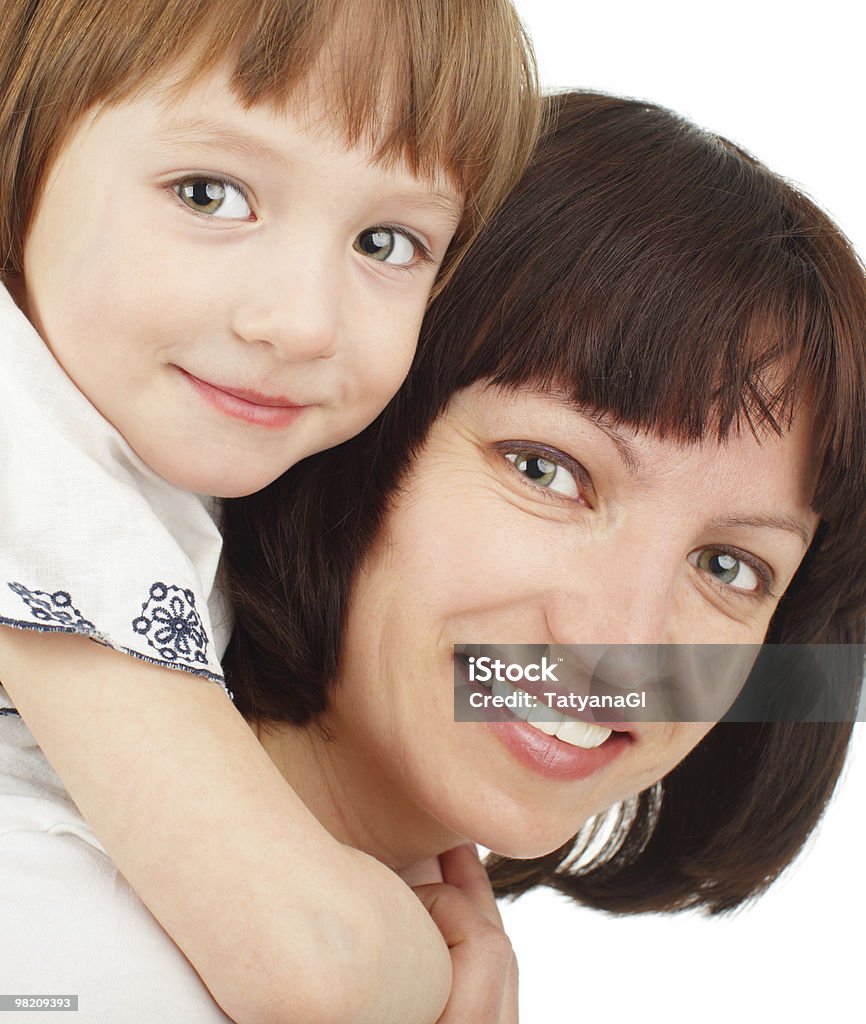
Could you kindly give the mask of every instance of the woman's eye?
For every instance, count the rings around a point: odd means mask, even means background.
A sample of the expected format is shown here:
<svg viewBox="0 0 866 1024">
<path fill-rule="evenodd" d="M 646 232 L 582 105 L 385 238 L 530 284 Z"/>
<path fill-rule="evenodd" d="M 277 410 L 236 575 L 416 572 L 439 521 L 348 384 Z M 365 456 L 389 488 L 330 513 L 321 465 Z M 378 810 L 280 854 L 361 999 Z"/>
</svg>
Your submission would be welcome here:
<svg viewBox="0 0 866 1024">
<path fill-rule="evenodd" d="M 249 220 L 253 214 L 243 193 L 239 187 L 227 181 L 213 178 L 202 177 L 188 179 L 172 186 L 175 192 L 184 204 L 196 212 L 220 219 Z"/>
<path fill-rule="evenodd" d="M 368 257 L 379 262 L 400 266 L 405 266 L 415 261 L 420 254 L 429 260 L 429 253 L 419 240 L 393 228 L 383 227 L 374 227 L 361 232 L 356 238 L 353 244 L 355 250 Z"/>
<path fill-rule="evenodd" d="M 719 549 L 707 548 L 696 552 L 693 557 L 693 565 L 712 576 L 715 580 L 735 589 L 758 594 L 765 588 L 766 583 L 751 566 L 741 559 L 732 554 Z"/>
<path fill-rule="evenodd" d="M 557 493 L 569 498 L 578 498 L 580 493 L 574 476 L 560 464 L 542 456 L 529 453 L 506 453 L 506 457 L 515 467 L 518 471 L 534 484 L 540 487 Z"/>
</svg>

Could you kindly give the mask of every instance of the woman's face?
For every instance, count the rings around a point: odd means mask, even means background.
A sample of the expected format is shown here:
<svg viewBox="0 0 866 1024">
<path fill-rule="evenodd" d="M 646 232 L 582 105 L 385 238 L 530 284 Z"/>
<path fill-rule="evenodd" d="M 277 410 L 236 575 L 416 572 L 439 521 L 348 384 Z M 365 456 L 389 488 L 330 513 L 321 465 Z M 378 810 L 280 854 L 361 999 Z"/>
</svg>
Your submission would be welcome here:
<svg viewBox="0 0 866 1024">
<path fill-rule="evenodd" d="M 818 520 L 810 505 L 814 480 L 808 424 L 801 418 L 785 436 L 734 434 L 726 441 L 685 445 L 612 425 L 538 390 L 504 391 L 477 385 L 457 395 L 431 432 L 355 587 L 344 641 L 341 680 L 327 721 L 347 762 L 360 767 L 353 784 L 378 795 L 370 816 L 398 814 L 405 834 L 448 840 L 467 837 L 503 854 L 525 858 L 549 852 L 571 837 L 589 816 L 647 787 L 668 772 L 710 729 L 707 723 L 651 723 L 631 725 L 586 756 L 582 771 L 556 772 L 558 740 L 518 723 L 506 725 L 454 722 L 454 644 L 758 644 L 807 547 Z"/>
</svg>

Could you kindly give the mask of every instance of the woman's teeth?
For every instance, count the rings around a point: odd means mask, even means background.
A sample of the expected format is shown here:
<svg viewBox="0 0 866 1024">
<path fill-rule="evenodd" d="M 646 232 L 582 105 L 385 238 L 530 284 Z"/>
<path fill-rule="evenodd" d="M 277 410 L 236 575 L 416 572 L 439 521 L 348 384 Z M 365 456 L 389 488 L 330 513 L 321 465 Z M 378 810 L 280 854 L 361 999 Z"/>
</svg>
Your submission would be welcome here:
<svg viewBox="0 0 866 1024">
<path fill-rule="evenodd" d="M 524 691 L 504 681 L 495 680 L 492 685 L 492 693 L 496 696 L 506 697 L 518 695 L 519 699 L 512 701 L 516 706 L 508 708 L 512 713 L 543 733 L 555 737 L 565 743 L 585 749 L 592 749 L 604 743 L 612 733 L 611 729 L 562 715 L 542 702 L 532 708 L 533 698 Z"/>
</svg>

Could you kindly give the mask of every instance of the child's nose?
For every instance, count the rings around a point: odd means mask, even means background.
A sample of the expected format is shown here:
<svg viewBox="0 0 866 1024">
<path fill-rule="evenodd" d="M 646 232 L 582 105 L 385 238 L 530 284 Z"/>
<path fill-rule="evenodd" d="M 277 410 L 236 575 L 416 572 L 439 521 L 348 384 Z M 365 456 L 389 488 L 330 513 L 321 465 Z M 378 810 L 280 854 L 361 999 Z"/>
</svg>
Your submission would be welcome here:
<svg viewBox="0 0 866 1024">
<path fill-rule="evenodd" d="M 340 334 L 340 289 L 322 269 L 308 264 L 289 268 L 270 267 L 264 270 L 239 304 L 234 316 L 234 331 L 242 340 L 270 345 L 289 363 L 331 358 L 337 352 Z"/>
</svg>

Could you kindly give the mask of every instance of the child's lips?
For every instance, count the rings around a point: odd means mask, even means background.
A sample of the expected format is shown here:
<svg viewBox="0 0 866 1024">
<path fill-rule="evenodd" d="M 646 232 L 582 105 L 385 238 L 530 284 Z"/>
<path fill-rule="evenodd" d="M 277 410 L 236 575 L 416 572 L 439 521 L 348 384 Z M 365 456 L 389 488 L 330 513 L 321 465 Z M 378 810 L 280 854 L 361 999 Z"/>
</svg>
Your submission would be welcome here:
<svg viewBox="0 0 866 1024">
<path fill-rule="evenodd" d="M 180 373 L 206 401 L 220 411 L 233 417 L 255 425 L 269 427 L 284 427 L 294 422 L 301 413 L 315 403 L 301 403 L 285 396 L 268 394 L 251 389 L 232 387 L 214 383 L 198 377 L 178 366 Z"/>
<path fill-rule="evenodd" d="M 222 384 L 214 384 L 210 381 L 201 381 L 202 384 L 206 384 L 225 394 L 229 394 L 244 401 L 248 401 L 252 406 L 264 406 L 269 408 L 288 409 L 303 409 L 303 403 L 292 400 L 281 395 L 275 395 L 263 394 L 259 391 L 254 391 L 248 388 L 234 387 L 226 387 Z"/>
</svg>

